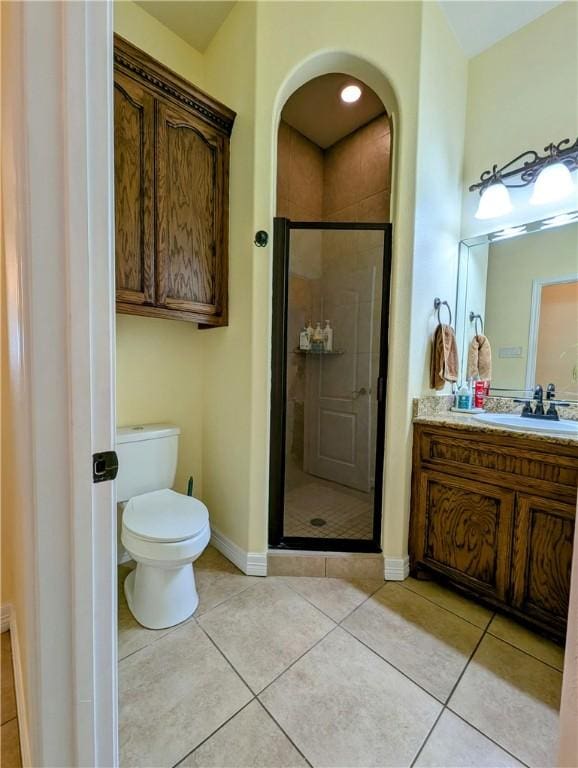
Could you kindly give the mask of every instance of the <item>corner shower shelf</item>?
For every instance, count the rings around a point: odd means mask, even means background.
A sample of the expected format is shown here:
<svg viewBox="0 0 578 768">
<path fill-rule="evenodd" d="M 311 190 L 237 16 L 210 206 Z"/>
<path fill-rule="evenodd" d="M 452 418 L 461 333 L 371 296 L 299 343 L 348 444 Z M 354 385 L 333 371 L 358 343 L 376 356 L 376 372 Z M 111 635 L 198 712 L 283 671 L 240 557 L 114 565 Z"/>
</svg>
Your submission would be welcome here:
<svg viewBox="0 0 578 768">
<path fill-rule="evenodd" d="M 296 349 L 293 350 L 294 354 L 305 356 L 313 356 L 317 357 L 326 356 L 339 356 L 345 354 L 345 352 L 341 350 L 331 351 L 322 351 L 306 350 Z"/>
</svg>

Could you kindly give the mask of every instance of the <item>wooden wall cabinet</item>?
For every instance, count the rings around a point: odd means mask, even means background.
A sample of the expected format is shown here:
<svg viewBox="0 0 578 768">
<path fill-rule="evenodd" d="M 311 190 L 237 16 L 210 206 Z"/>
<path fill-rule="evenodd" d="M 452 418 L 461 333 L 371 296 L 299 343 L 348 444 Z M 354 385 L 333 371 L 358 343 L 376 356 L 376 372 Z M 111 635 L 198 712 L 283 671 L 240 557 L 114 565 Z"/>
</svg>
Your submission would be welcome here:
<svg viewBox="0 0 578 768">
<path fill-rule="evenodd" d="M 447 426 L 418 423 L 414 425 L 414 446 L 410 535 L 411 572 L 418 577 L 422 570 L 434 574 L 491 606 L 512 614 L 559 640 L 565 635 L 578 481 L 578 445 L 549 442 L 524 435 L 519 437 Z"/>
<path fill-rule="evenodd" d="M 116 261 L 116 298 L 118 312 L 193 321 L 205 327 L 227 325 L 228 296 L 228 189 L 229 139 L 236 114 L 199 90 L 123 39 L 115 35 L 114 57 L 115 209 Z"/>
</svg>

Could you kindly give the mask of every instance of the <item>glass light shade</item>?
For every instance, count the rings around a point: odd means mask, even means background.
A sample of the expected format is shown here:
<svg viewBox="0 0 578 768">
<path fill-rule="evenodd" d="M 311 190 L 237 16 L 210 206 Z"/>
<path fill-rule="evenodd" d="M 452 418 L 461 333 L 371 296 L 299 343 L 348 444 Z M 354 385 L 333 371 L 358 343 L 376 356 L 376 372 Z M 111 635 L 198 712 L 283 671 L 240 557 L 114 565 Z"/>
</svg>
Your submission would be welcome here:
<svg viewBox="0 0 578 768">
<path fill-rule="evenodd" d="M 478 208 L 475 217 L 478 219 L 488 219 L 497 218 L 506 214 L 512 211 L 512 205 L 508 190 L 502 181 L 496 181 L 491 184 L 482 192 Z"/>
<path fill-rule="evenodd" d="M 359 100 L 361 93 L 361 88 L 358 86 L 353 84 L 345 87 L 341 90 L 340 96 L 342 101 L 346 103 L 353 103 Z"/>
<path fill-rule="evenodd" d="M 544 167 L 537 177 L 530 203 L 534 205 L 541 205 L 560 200 L 571 195 L 574 190 L 574 186 L 569 169 L 562 162 L 557 162 Z"/>
</svg>

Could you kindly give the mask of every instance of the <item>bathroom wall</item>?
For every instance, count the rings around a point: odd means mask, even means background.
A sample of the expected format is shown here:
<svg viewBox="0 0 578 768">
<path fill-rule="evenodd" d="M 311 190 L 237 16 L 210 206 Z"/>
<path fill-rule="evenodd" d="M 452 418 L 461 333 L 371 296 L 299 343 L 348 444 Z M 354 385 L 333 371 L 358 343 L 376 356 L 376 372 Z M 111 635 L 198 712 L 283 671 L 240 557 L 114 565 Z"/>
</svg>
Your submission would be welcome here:
<svg viewBox="0 0 578 768">
<path fill-rule="evenodd" d="M 192 323 L 117 314 L 116 339 L 117 393 L 117 425 L 122 426 L 138 423 L 165 421 L 176 423 L 182 429 L 175 489 L 186 490 L 188 477 L 193 474 L 195 483 L 195 495 L 203 496 L 202 442 L 203 390 L 203 333 Z M 198 86 L 204 87 L 204 60 L 202 55 L 133 2 L 126 0 L 117 0 L 114 4 L 114 28 L 116 32 Z"/>
<path fill-rule="evenodd" d="M 288 343 L 286 427 L 286 455 L 293 458 L 293 463 L 287 466 L 287 481 L 291 483 L 292 469 L 303 470 L 304 443 L 305 358 L 290 352 L 298 346 L 298 334 L 307 322 L 314 320 L 313 301 L 315 286 L 322 273 L 322 236 L 320 232 L 310 231 L 293 231 L 288 293 L 288 308 L 287 329 Z M 319 221 L 323 219 L 324 163 L 323 150 L 281 119 L 278 133 L 277 216 L 284 217 L 297 221 Z"/>
<path fill-rule="evenodd" d="M 250 530 L 252 517 L 258 509 L 266 520 L 265 502 L 254 497 L 252 466 L 255 459 L 255 444 L 260 436 L 255 433 L 252 421 L 253 408 L 267 408 L 267 403 L 259 399 L 251 374 L 255 352 L 256 319 L 254 310 L 255 265 L 270 258 L 271 248 L 256 248 L 253 243 L 256 229 L 271 230 L 271 220 L 255 218 L 255 171 L 268 159 L 255 139 L 257 31 L 256 5 L 252 2 L 240 2 L 235 5 L 206 50 L 205 56 L 206 90 L 236 111 L 237 116 L 232 135 L 230 173 L 229 302 L 229 327 L 204 331 L 203 391 L 203 494 L 211 513 L 212 525 L 245 551 L 264 551 L 264 546 L 256 547 Z"/>
<path fill-rule="evenodd" d="M 480 197 L 467 191 L 467 185 L 478 181 L 480 174 L 494 164 L 502 165 L 526 150 L 534 149 L 541 152 L 546 144 L 566 138 L 574 139 L 578 133 L 578 113 L 575 96 L 578 91 L 578 3 L 564 2 L 471 60 L 469 64 L 466 137 L 464 161 L 464 193 L 462 223 L 462 236 L 466 237 L 541 218 L 551 213 L 577 209 L 577 197 L 546 207 L 531 206 L 528 202 L 531 187 L 510 192 L 515 210 L 509 215 L 496 220 L 478 221 L 473 217 Z"/>
</svg>

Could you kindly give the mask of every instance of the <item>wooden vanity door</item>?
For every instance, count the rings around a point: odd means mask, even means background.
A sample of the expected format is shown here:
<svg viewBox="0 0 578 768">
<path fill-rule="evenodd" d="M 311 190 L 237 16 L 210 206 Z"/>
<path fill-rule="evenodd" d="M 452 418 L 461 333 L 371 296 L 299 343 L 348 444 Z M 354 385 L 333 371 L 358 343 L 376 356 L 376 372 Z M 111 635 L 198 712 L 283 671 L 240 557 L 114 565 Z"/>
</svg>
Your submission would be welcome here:
<svg viewBox="0 0 578 768">
<path fill-rule="evenodd" d="M 154 165 L 154 98 L 146 89 L 124 74 L 115 71 L 114 80 L 115 212 L 116 299 L 130 312 L 130 305 L 154 304 L 154 212 L 153 189 Z"/>
<path fill-rule="evenodd" d="M 512 605 L 564 631 L 568 608 L 575 519 L 575 507 L 571 505 L 531 495 L 519 494 L 516 509 L 512 577 Z"/>
<path fill-rule="evenodd" d="M 157 305 L 168 309 L 193 313 L 201 323 L 218 324 L 226 322 L 226 265 L 224 256 L 226 249 L 226 217 L 224 193 L 228 163 L 226 142 L 218 132 L 185 110 L 167 103 L 159 102 L 157 108 L 157 189 L 156 193 L 157 217 Z"/>
<path fill-rule="evenodd" d="M 505 601 L 508 591 L 513 510 L 515 494 L 510 491 L 475 480 L 467 479 L 431 471 L 423 471 L 420 475 L 418 495 L 419 515 L 419 527 L 413 534 L 414 558 L 425 565 L 476 591 Z"/>
</svg>

